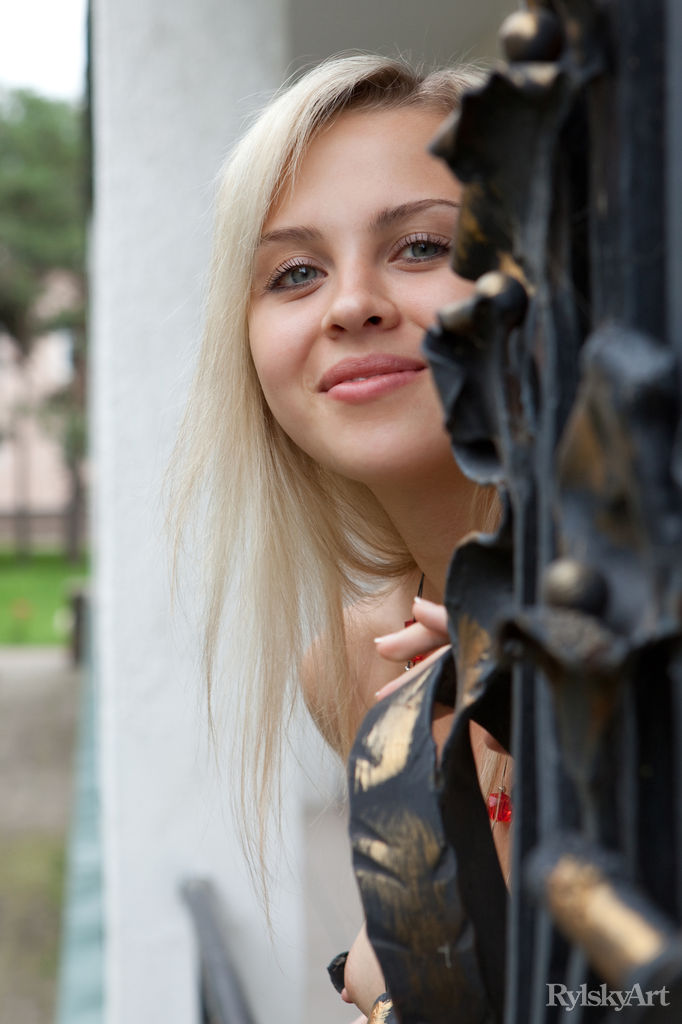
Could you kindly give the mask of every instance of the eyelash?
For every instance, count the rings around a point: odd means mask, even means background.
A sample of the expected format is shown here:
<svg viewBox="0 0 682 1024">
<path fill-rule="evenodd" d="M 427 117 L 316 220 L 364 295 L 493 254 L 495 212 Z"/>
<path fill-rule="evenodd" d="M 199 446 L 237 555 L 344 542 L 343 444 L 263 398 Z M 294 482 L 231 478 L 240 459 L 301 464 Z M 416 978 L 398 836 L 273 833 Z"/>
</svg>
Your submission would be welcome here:
<svg viewBox="0 0 682 1024">
<path fill-rule="evenodd" d="M 310 283 L 306 281 L 297 284 L 285 285 L 280 285 L 279 283 L 289 271 L 303 267 L 309 267 L 317 271 L 320 271 L 311 261 L 303 257 L 296 257 L 288 260 L 276 268 L 266 283 L 265 291 L 284 290 L 290 290 L 304 287 Z"/>
<path fill-rule="evenodd" d="M 413 264 L 426 263 L 436 259 L 450 251 L 451 245 L 450 239 L 425 232 L 416 232 L 400 240 L 394 248 L 391 259 L 397 259 L 401 251 L 412 245 L 423 243 L 437 246 L 441 251 L 430 256 L 422 257 L 406 257 L 404 261 Z M 287 273 L 298 268 L 309 267 L 319 273 L 319 269 L 310 261 L 303 257 L 296 257 L 288 260 L 276 268 L 266 283 L 265 290 L 269 292 L 279 290 L 290 291 L 308 286 L 310 282 L 304 281 L 297 284 L 281 285 L 280 283 Z"/>
<path fill-rule="evenodd" d="M 404 249 L 412 245 L 421 243 L 430 244 L 438 247 L 440 251 L 430 256 L 420 258 L 412 257 L 405 260 L 413 264 L 424 263 L 437 259 L 450 251 L 451 245 L 451 239 L 426 232 L 415 232 L 399 242 L 394 251 L 397 255 Z"/>
</svg>

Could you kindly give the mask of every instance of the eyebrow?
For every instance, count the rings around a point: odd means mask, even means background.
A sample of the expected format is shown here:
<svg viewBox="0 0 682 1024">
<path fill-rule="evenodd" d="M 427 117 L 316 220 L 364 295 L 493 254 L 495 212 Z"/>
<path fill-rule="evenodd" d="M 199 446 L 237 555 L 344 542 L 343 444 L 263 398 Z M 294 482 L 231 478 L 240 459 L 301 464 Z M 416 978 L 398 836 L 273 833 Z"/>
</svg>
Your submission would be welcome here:
<svg viewBox="0 0 682 1024">
<path fill-rule="evenodd" d="M 384 229 L 414 214 L 435 206 L 444 206 L 454 209 L 459 209 L 461 204 L 444 198 L 425 198 L 381 210 L 373 217 L 370 223 L 370 231 L 376 231 Z M 319 241 L 322 237 L 322 233 L 318 228 L 303 226 L 292 226 L 265 232 L 261 237 L 259 245 L 264 245 L 283 242 L 292 243 L 302 243 L 314 241 Z"/>
<path fill-rule="evenodd" d="M 259 245 L 270 244 L 280 242 L 307 242 L 321 239 L 322 233 L 316 228 L 300 226 L 301 227 L 287 227 L 266 232 L 261 236 Z"/>
<path fill-rule="evenodd" d="M 427 198 L 405 203 L 393 208 L 387 208 L 378 212 L 370 223 L 371 230 L 377 230 L 389 227 L 396 222 L 404 219 L 413 214 L 434 206 L 442 205 L 455 209 L 459 209 L 461 204 L 444 198 Z"/>
</svg>

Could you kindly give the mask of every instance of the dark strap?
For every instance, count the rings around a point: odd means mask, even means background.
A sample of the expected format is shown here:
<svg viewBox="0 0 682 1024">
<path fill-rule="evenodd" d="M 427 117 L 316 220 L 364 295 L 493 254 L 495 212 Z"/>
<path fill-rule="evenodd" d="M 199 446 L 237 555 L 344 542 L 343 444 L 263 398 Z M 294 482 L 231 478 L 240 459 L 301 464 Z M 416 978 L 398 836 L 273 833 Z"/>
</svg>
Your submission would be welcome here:
<svg viewBox="0 0 682 1024">
<path fill-rule="evenodd" d="M 338 993 L 340 994 L 345 986 L 345 969 L 346 963 L 349 953 L 346 951 L 335 956 L 327 967 L 327 969 L 331 982 Z"/>
</svg>

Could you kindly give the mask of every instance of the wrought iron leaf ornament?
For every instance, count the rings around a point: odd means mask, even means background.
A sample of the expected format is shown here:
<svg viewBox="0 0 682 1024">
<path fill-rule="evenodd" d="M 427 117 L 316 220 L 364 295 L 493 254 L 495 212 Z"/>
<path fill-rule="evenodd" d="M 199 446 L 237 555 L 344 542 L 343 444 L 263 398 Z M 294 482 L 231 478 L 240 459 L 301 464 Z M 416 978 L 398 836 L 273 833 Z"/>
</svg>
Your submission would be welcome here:
<svg viewBox="0 0 682 1024">
<path fill-rule="evenodd" d="M 611 990 L 635 992 L 627 1020 L 682 1021 L 682 657 L 682 482 L 679 355 L 682 225 L 667 220 L 672 182 L 682 180 L 682 97 L 672 88 L 675 56 L 682 52 L 682 20 L 673 0 L 539 0 L 507 19 L 500 34 L 506 60 L 446 123 L 432 147 L 465 185 L 453 257 L 456 272 L 477 282 L 471 300 L 441 311 L 425 341 L 456 459 L 468 476 L 499 491 L 501 514 L 497 532 L 468 541 L 454 552 L 445 593 L 454 655 L 373 710 L 359 734 L 351 759 L 351 837 L 368 923 L 393 1002 L 387 1021 L 546 1024 L 564 1017 L 567 1005 L 548 996 L 559 991 L 576 993 L 571 1020 L 611 1020 Z M 509 894 L 501 878 L 471 754 L 468 727 L 473 718 L 513 751 L 515 767 L 513 864 Z M 456 709 L 452 731 L 439 765 L 430 731 L 433 702 L 446 700 Z"/>
</svg>

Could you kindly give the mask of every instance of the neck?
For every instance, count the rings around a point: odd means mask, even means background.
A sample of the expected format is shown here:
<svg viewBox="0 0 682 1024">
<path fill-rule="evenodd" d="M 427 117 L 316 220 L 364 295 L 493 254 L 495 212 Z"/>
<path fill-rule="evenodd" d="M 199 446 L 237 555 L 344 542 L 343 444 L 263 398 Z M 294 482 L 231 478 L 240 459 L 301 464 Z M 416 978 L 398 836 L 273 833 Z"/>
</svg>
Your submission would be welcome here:
<svg viewBox="0 0 682 1024">
<path fill-rule="evenodd" d="M 420 475 L 416 486 L 412 484 L 385 482 L 371 489 L 403 539 L 418 568 L 425 578 L 424 597 L 442 603 L 448 567 L 455 546 L 472 528 L 472 507 L 476 486 L 464 476 L 454 463 L 430 476 Z"/>
</svg>

